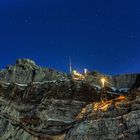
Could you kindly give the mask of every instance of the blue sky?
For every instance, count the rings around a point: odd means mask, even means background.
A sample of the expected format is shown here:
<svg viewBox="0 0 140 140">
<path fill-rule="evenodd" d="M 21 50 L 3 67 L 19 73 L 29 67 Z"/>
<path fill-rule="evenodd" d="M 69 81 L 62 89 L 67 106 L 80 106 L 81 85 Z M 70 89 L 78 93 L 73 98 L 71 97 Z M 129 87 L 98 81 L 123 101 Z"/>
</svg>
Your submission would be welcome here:
<svg viewBox="0 0 140 140">
<path fill-rule="evenodd" d="M 90 70 L 96 70 L 107 74 L 130 73 L 140 72 L 140 32 L 140 1 L 136 0 L 120 0 L 114 1 L 110 0 L 106 1 L 102 0 L 66 0 L 68 1 L 60 0 L 6 0 L 4 1 L 0 1 L 0 61 L 1 59 L 0 67 L 3 68 L 8 64 L 14 64 L 17 58 L 28 58 L 32 59 L 41 66 L 50 67 L 63 71 L 68 72 L 68 60 L 70 55 L 72 58 L 73 68 L 82 71 L 85 67 Z"/>
</svg>

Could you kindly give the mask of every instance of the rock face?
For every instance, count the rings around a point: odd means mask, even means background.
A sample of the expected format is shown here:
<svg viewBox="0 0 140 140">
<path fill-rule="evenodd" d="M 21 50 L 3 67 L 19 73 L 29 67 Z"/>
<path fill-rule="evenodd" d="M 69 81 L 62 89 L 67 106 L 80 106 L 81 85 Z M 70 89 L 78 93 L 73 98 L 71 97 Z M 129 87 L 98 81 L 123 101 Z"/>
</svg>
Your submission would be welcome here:
<svg viewBox="0 0 140 140">
<path fill-rule="evenodd" d="M 112 76 L 112 81 L 113 85 L 117 88 L 131 88 L 135 83 L 138 76 L 138 74 L 126 74 L 122 75 Z"/>
<path fill-rule="evenodd" d="M 86 82 L 87 81 L 96 85 L 100 85 L 101 87 L 101 80 L 99 80 L 103 77 L 109 82 L 108 86 L 112 86 L 116 88 L 117 89 L 121 89 L 125 88 L 124 89 L 128 88 L 129 89 L 133 87 L 136 82 L 136 80 L 139 81 L 139 76 L 140 78 L 139 74 L 127 74 L 119 75 L 111 76 L 102 74 L 98 72 L 95 71 L 90 73 L 89 74 L 86 78 Z"/>
<path fill-rule="evenodd" d="M 97 73 L 91 73 L 83 80 L 73 80 L 69 75 L 47 68 L 42 68 L 36 65 L 32 60 L 26 59 L 19 59 L 14 66 L 7 66 L 6 70 L 1 70 L 0 73 L 1 80 L 0 81 L 0 140 L 108 140 L 140 140 L 140 91 L 139 89 L 140 85 L 140 77 L 138 74 L 117 76 L 108 76 Z M 112 87 L 106 87 L 101 89 L 100 77 L 104 77 L 108 79 L 112 85 L 118 88 L 132 88 L 125 98 L 124 93 L 113 90 Z M 103 101 L 102 95 L 104 92 L 106 96 L 105 101 Z"/>
<path fill-rule="evenodd" d="M 4 70 L 0 71 L 0 75 L 1 81 L 6 82 L 12 82 L 22 84 L 26 84 L 34 82 L 41 82 L 47 80 L 51 81 L 52 80 L 62 79 L 66 79 L 69 77 L 65 74 L 51 69 L 46 68 L 42 68 L 36 65 L 34 61 L 27 59 L 19 59 L 14 66 L 10 66 L 12 65 L 6 67 L 6 70 Z"/>
<path fill-rule="evenodd" d="M 140 90 L 140 74 L 138 74 L 136 78 L 136 80 L 132 87 L 132 89 L 136 89 Z"/>
<path fill-rule="evenodd" d="M 126 99 L 127 100 L 119 101 L 121 102 L 114 101 L 114 104 L 110 105 L 108 109 L 105 111 L 103 111 L 98 108 L 100 110 L 95 110 L 93 109 L 95 104 L 91 104 L 86 107 L 84 113 L 83 112 L 81 122 L 77 123 L 74 128 L 69 131 L 65 138 L 65 140 L 79 140 L 77 139 L 84 140 L 109 140 L 139 140 L 140 138 L 140 96 L 137 96 L 135 100 L 131 101 Z"/>
</svg>

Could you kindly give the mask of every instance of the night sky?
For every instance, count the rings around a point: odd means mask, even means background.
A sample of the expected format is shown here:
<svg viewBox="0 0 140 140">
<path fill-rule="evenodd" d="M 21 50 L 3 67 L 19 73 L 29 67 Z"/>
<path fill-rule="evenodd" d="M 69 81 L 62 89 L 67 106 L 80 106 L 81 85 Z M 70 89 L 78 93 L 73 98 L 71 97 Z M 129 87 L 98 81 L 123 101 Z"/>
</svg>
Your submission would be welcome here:
<svg viewBox="0 0 140 140">
<path fill-rule="evenodd" d="M 14 64 L 17 58 L 29 58 L 34 60 L 39 65 L 56 69 L 61 71 L 68 72 L 69 55 L 71 56 L 74 69 L 81 71 L 85 68 L 92 70 L 96 70 L 108 74 L 131 73 L 140 72 L 140 0 L 0 0 L 0 67 L 3 68 L 9 64 Z"/>
</svg>

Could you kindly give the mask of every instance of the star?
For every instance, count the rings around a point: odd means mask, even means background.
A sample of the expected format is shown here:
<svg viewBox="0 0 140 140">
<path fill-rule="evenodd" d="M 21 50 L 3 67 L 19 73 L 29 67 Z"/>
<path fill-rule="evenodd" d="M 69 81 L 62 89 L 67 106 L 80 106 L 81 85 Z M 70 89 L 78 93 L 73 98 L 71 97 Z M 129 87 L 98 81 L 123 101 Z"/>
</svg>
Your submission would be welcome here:
<svg viewBox="0 0 140 140">
<path fill-rule="evenodd" d="M 130 36 L 131 39 L 134 39 L 135 37 L 134 33 L 133 35 L 132 33 Z"/>
<path fill-rule="evenodd" d="M 97 12 L 95 16 L 98 17 L 99 16 Z"/>
<path fill-rule="evenodd" d="M 83 18 L 80 18 L 80 23 L 81 23 L 85 20 Z"/>
<path fill-rule="evenodd" d="M 122 28 L 118 27 L 117 26 L 116 31 L 120 31 L 121 29 Z"/>
<path fill-rule="evenodd" d="M 99 9 L 98 8 L 97 13 L 101 13 L 101 9 Z"/>
<path fill-rule="evenodd" d="M 29 24 L 31 20 L 31 17 L 27 17 L 29 18 L 25 18 L 24 22 L 27 24 Z"/>
<path fill-rule="evenodd" d="M 101 9 L 98 9 L 95 15 L 97 18 L 101 13 Z"/>
<path fill-rule="evenodd" d="M 44 23 L 48 25 L 50 23 L 47 21 Z"/>
<path fill-rule="evenodd" d="M 90 26 L 90 29 L 91 31 L 94 30 L 94 26 Z"/>
<path fill-rule="evenodd" d="M 133 58 L 132 59 L 131 61 L 134 62 L 137 60 Z"/>
<path fill-rule="evenodd" d="M 29 20 L 27 19 L 25 19 L 25 23 L 29 23 Z"/>
<path fill-rule="evenodd" d="M 95 55 L 91 54 L 90 53 L 90 57 L 93 57 Z"/>
</svg>

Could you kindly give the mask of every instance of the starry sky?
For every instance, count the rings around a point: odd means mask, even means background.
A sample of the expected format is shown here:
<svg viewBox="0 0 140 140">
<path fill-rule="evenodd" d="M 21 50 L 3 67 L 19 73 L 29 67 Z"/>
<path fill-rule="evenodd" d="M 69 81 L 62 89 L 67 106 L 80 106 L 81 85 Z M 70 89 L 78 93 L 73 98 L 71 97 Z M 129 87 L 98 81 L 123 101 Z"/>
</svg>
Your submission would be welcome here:
<svg viewBox="0 0 140 140">
<path fill-rule="evenodd" d="M 106 74 L 111 74 L 136 73 L 140 72 L 140 0 L 0 0 L 0 68 L 4 68 L 8 64 L 14 64 L 17 58 L 29 58 L 34 60 L 39 65 L 46 67 L 50 67 L 61 71 L 68 72 L 69 56 L 71 56 L 73 68 L 81 72 L 86 67 L 89 71 L 96 70 Z"/>
</svg>

